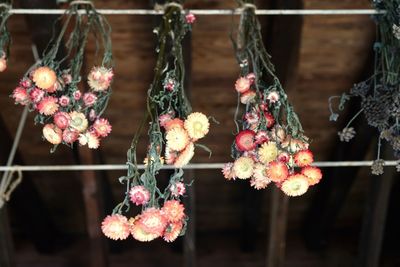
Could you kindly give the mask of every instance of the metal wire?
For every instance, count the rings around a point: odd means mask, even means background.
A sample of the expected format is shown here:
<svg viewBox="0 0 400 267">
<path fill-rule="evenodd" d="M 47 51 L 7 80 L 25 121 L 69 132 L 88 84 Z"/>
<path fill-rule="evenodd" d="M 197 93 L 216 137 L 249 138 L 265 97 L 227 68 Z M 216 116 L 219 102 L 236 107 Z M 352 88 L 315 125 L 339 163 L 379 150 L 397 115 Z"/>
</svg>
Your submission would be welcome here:
<svg viewBox="0 0 400 267">
<path fill-rule="evenodd" d="M 256 10 L 256 15 L 363 15 L 386 14 L 384 10 L 379 11 L 372 9 L 304 9 L 283 10 L 279 9 L 273 10 L 267 10 L 260 9 Z M 28 166 L 0 166 L 0 171 L 71 171 L 94 170 L 124 170 L 128 167 L 125 165 L 112 165 L 50 165 Z M 97 9 L 98 12 L 105 15 L 159 15 L 163 14 L 163 10 L 135 9 Z M 325 162 L 316 162 L 312 165 L 320 167 L 360 167 L 371 166 L 374 161 L 345 161 L 331 162 L 327 161 Z M 66 9 L 11 9 L 10 14 L 55 15 L 60 15 L 65 13 Z M 196 15 L 238 15 L 242 13 L 243 9 L 195 9 L 189 11 Z M 223 167 L 224 163 L 200 163 L 196 164 L 188 164 L 183 169 L 219 169 Z M 395 166 L 399 163 L 396 161 L 386 161 L 384 166 Z M 163 169 L 174 169 L 174 166 L 164 166 Z M 138 169 L 144 169 L 145 165 L 138 165 Z M 84 13 L 83 9 L 81 12 Z"/>
<path fill-rule="evenodd" d="M 383 14 L 387 11 L 379 11 L 372 9 L 294 9 L 290 10 L 280 9 L 271 10 L 259 9 L 255 11 L 257 15 L 364 15 Z M 137 9 L 97 9 L 98 12 L 105 15 L 159 15 L 163 14 L 163 10 Z M 65 9 L 11 9 L 9 13 L 13 14 L 52 15 L 64 14 Z M 195 9 L 191 10 L 187 10 L 196 15 L 233 15 L 231 14 L 239 15 L 242 13 L 242 9 Z M 81 12 L 84 13 L 83 9 Z"/>
<path fill-rule="evenodd" d="M 43 171 L 76 171 L 91 170 L 96 171 L 105 170 L 109 171 L 116 170 L 126 170 L 127 166 L 122 164 L 118 165 L 108 164 L 102 165 L 51 165 L 29 166 L 0 166 L 0 171 L 21 171 L 25 172 L 28 171 L 32 172 Z M 335 162 L 329 161 L 323 162 L 315 162 L 312 166 L 325 167 L 366 167 L 372 165 L 373 161 L 339 161 Z M 195 169 L 199 170 L 210 169 L 221 169 L 224 165 L 224 163 L 192 163 L 194 164 L 189 164 L 183 167 L 185 169 Z M 398 161 L 386 161 L 384 166 L 396 166 L 398 163 Z M 162 168 L 165 169 L 174 169 L 175 166 L 167 165 Z M 146 165 L 138 165 L 138 169 L 144 169 Z"/>
</svg>

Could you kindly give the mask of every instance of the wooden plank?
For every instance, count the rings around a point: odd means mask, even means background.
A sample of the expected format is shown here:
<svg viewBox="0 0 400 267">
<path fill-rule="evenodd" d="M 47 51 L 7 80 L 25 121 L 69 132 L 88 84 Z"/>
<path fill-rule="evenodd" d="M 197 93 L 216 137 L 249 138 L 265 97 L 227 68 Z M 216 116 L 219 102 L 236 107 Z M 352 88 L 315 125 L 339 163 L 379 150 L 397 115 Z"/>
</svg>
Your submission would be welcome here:
<svg viewBox="0 0 400 267">
<path fill-rule="evenodd" d="M 359 253 L 356 267 L 376 267 L 380 266 L 380 257 L 386 222 L 386 218 L 392 185 L 394 179 L 397 173 L 394 167 L 390 168 L 385 168 L 385 173 L 380 176 L 371 175 L 371 183 L 368 195 L 368 200 L 365 206 L 365 211 L 363 221 L 363 225 L 360 237 L 359 246 Z M 383 150 L 383 158 L 389 158 L 393 155 L 390 148 L 387 144 Z"/>
<path fill-rule="evenodd" d="M 270 31 L 265 36 L 265 43 L 270 44 L 270 49 L 272 58 L 272 62 L 275 62 L 276 74 L 280 79 L 284 87 L 286 92 L 294 90 L 296 85 L 297 77 L 301 35 L 302 33 L 302 23 L 303 17 L 297 16 L 286 18 L 278 17 L 270 17 Z M 284 266 L 285 261 L 286 239 L 286 231 L 288 216 L 288 210 L 289 198 L 281 192 L 278 188 L 274 187 L 272 191 L 271 200 L 271 209 L 269 230 L 267 250 L 266 266 L 270 266 L 279 267 Z M 272 2 L 272 8 L 293 9 L 303 9 L 303 0 L 298 0 L 294 1 L 281 0 Z M 290 32 L 290 34 L 281 34 L 284 32 Z"/>
<path fill-rule="evenodd" d="M 187 197 L 184 201 L 185 203 L 185 207 L 186 213 L 189 217 L 189 219 L 186 233 L 184 237 L 183 245 L 184 261 L 184 265 L 182 266 L 189 267 L 196 267 L 196 218 L 195 214 L 196 208 L 195 202 L 196 200 L 195 187 L 194 183 L 190 186 L 186 187 Z M 186 170 L 185 173 L 186 183 L 190 183 L 196 173 L 192 170 Z"/>
<path fill-rule="evenodd" d="M 184 267 L 196 267 L 196 218 L 195 214 L 196 210 L 196 205 L 195 201 L 196 197 L 195 190 L 195 182 L 189 187 L 187 187 L 187 197 L 185 205 L 187 214 L 189 217 L 189 222 L 186 234 L 184 238 L 183 246 L 184 258 Z M 190 31 L 183 41 L 182 47 L 183 51 L 183 55 L 185 64 L 185 79 L 184 83 L 187 95 L 189 100 L 191 99 L 192 77 L 191 75 L 192 71 L 192 39 Z M 195 170 L 185 170 L 185 175 L 188 184 L 195 177 Z"/>
<path fill-rule="evenodd" d="M 15 265 L 14 249 L 11 234 L 11 229 L 9 223 L 7 211 L 7 206 L 5 205 L 0 210 L 0 266 L 3 267 L 14 267 Z"/>
<path fill-rule="evenodd" d="M 57 16 L 46 15 L 48 16 L 25 16 L 26 19 L 32 34 L 32 38 L 40 54 L 45 48 L 52 35 L 52 26 Z M 0 247 L 0 266 L 4 267 L 13 266 L 15 265 L 13 257 L 13 245 L 10 226 L 9 225 L 6 207 L 0 211 L 0 234 L 1 238 Z M 47 249 L 41 246 L 41 242 L 37 239 L 37 235 L 32 235 L 36 229 L 36 234 L 42 233 L 43 227 L 46 226 L 54 226 L 48 216 L 38 216 L 38 224 L 32 225 L 28 235 L 33 237 L 34 244 L 42 248 Z M 56 2 L 51 0 L 32 0 L 30 1 L 22 1 L 20 4 L 22 8 L 56 8 Z M 25 201 L 29 199 L 36 204 L 39 211 L 45 210 L 44 206 L 37 191 L 34 187 L 23 195 Z M 7 131 L 3 120 L 1 120 L 1 138 L 3 142 L 7 140 L 5 145 L 0 147 L 4 149 L 1 151 L 11 151 L 7 147 L 11 146 L 12 142 L 12 138 Z M 22 164 L 22 160 L 17 151 L 15 163 L 19 161 Z M 29 178 L 28 180 L 29 184 L 33 186 L 33 184 Z M 49 235 L 44 234 L 41 238 L 45 238 Z M 49 27 L 43 27 L 43 25 L 49 25 Z M 40 228 L 35 228 L 36 225 Z"/>
<path fill-rule="evenodd" d="M 324 170 L 324 177 L 321 182 L 316 188 L 316 192 L 311 202 L 304 220 L 304 236 L 306 244 L 309 249 L 320 250 L 325 248 L 329 239 L 329 235 L 338 215 L 342 208 L 348 196 L 360 168 L 356 167 L 353 168 L 331 168 Z M 336 138 L 335 144 L 332 148 L 330 159 L 333 161 L 342 160 L 346 161 L 359 160 L 363 160 L 368 152 L 372 139 L 376 137 L 376 132 L 375 128 L 370 127 L 364 119 L 354 121 L 353 126 L 357 134 L 355 138 L 349 143 L 343 142 Z M 344 116 L 342 128 L 350 120 L 359 109 L 358 99 L 349 101 L 347 114 Z M 364 69 L 359 76 L 357 80 L 363 80 L 370 76 L 373 70 L 374 55 L 371 51 Z"/>
<path fill-rule="evenodd" d="M 108 266 L 108 255 L 105 240 L 101 231 L 101 221 L 104 216 L 103 202 L 101 186 L 99 179 L 96 175 L 95 171 L 82 171 L 82 190 L 86 212 L 86 225 L 90 240 L 90 266 L 95 267 L 104 267 Z M 93 152 L 88 149 L 79 149 L 79 162 L 82 164 L 94 164 L 94 159 Z"/>
<path fill-rule="evenodd" d="M 273 187 L 271 197 L 271 211 L 270 218 L 269 237 L 268 242 L 267 253 L 266 266 L 272 267 L 279 266 L 283 266 L 285 261 L 286 237 L 286 231 L 288 215 L 288 209 L 289 197 L 283 194 L 277 187 Z"/>
</svg>

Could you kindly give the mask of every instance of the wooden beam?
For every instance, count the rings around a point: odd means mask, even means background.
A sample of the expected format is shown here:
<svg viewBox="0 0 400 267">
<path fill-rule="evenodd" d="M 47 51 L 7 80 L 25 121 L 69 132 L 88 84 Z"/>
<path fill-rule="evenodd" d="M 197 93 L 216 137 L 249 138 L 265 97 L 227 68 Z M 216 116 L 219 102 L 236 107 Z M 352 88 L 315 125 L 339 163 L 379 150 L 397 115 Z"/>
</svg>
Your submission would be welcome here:
<svg viewBox="0 0 400 267">
<path fill-rule="evenodd" d="M 86 215 L 86 225 L 90 240 L 90 266 L 95 267 L 104 267 L 109 266 L 108 259 L 108 254 L 105 240 L 101 231 L 101 221 L 104 216 L 104 210 L 101 183 L 96 175 L 95 171 L 82 171 L 82 180 L 81 178 Z M 84 149 L 79 149 L 79 164 L 94 164 L 94 156 L 91 150 L 82 148 Z"/>
<path fill-rule="evenodd" d="M 330 233 L 338 215 L 344 204 L 359 171 L 360 167 L 352 168 L 331 168 L 324 170 L 324 177 L 321 182 L 316 188 L 315 194 L 311 202 L 305 217 L 303 225 L 304 239 L 308 248 L 315 250 L 321 250 L 325 248 L 328 242 Z M 369 149 L 371 142 L 377 135 L 376 130 L 368 125 L 365 120 L 362 118 L 352 123 L 357 133 L 356 137 L 348 143 L 342 142 L 337 138 L 336 142 L 332 149 L 330 158 L 332 161 L 341 160 L 349 161 L 354 160 L 363 160 Z M 370 76 L 373 70 L 374 55 L 371 51 L 364 68 L 361 72 L 357 80 L 363 80 Z M 348 105 L 348 109 L 344 119 L 342 119 L 343 123 L 342 128 L 346 124 L 359 109 L 359 100 L 351 100 Z"/>
<path fill-rule="evenodd" d="M 287 93 L 294 89 L 297 81 L 299 55 L 300 51 L 303 20 L 303 16 L 282 17 L 278 16 L 269 18 L 270 29 L 265 38 L 265 42 L 270 45 L 271 56 L 275 66 L 277 75 L 280 79 Z M 271 208 L 269 232 L 268 238 L 266 266 L 270 266 L 279 267 L 284 266 L 285 261 L 286 239 L 286 229 L 288 217 L 288 210 L 289 198 L 285 195 L 277 188 L 273 188 L 271 196 Z M 279 0 L 272 2 L 272 8 L 293 9 L 303 9 L 303 0 Z M 282 34 L 283 32 L 291 34 Z"/>
<path fill-rule="evenodd" d="M 274 186 L 272 190 L 271 201 L 271 209 L 269 233 L 267 252 L 266 266 L 271 267 L 280 266 L 284 266 L 285 259 L 286 239 L 286 235 L 288 207 L 289 198 L 281 192 L 281 190 Z"/>
<path fill-rule="evenodd" d="M 392 185 L 394 178 L 397 174 L 395 168 L 385 168 L 385 173 L 381 176 L 371 175 L 371 183 L 368 195 L 368 200 L 365 206 L 365 211 L 363 221 L 363 225 L 360 237 L 359 246 L 359 253 L 356 267 L 376 267 L 380 266 L 380 257 L 386 222 L 386 218 Z M 392 150 L 389 145 L 385 145 L 382 150 L 383 158 L 390 158 L 392 155 Z"/>
<path fill-rule="evenodd" d="M 187 187 L 187 197 L 185 202 L 186 212 L 189 217 L 189 221 L 186 234 L 184 238 L 183 249 L 184 247 L 184 267 L 195 267 L 196 265 L 196 210 L 196 205 L 195 201 L 196 197 L 195 190 L 195 182 L 189 187 Z M 185 64 L 185 79 L 184 83 L 187 95 L 190 100 L 191 96 L 191 83 L 192 79 L 191 75 L 192 71 L 192 39 L 190 31 L 183 41 L 182 48 L 183 46 L 183 53 Z M 186 182 L 190 183 L 195 176 L 195 170 L 186 170 L 185 173 Z"/>
<path fill-rule="evenodd" d="M 8 215 L 7 211 L 7 207 L 6 205 L 1 209 L 0 210 L 0 242 L 0 266 L 3 267 L 14 267 L 15 265 L 14 248 L 11 233 L 11 229 L 9 223 Z"/>
<path fill-rule="evenodd" d="M 97 176 L 95 171 L 91 170 L 81 171 L 82 192 L 85 206 L 86 224 L 86 228 L 90 241 L 90 267 L 105 267 L 109 266 L 108 253 L 108 249 L 105 237 L 102 233 L 101 228 L 102 219 L 105 217 L 104 198 L 103 194 L 105 191 L 102 187 L 103 184 L 101 176 Z M 76 161 L 80 164 L 91 165 L 96 163 L 95 156 L 96 153 L 100 153 L 100 149 L 96 151 L 91 150 L 86 147 L 76 147 L 73 151 Z M 86 57 L 84 57 L 82 69 L 87 70 L 87 62 Z M 90 90 L 85 82 L 86 91 Z M 100 158 L 98 154 L 96 158 Z"/>
<path fill-rule="evenodd" d="M 53 26 L 59 17 L 58 15 L 26 15 L 25 17 L 26 21 L 31 33 L 33 43 L 35 44 L 37 48 L 39 53 L 40 58 L 42 54 L 46 48 L 53 35 L 53 29 L 57 32 L 60 30 L 59 25 Z M 58 9 L 57 1 L 51 0 L 30 0 L 28 1 L 19 1 L 21 8 L 31 9 L 35 8 L 44 9 Z M 58 53 L 59 58 L 66 53 L 62 46 Z"/>
<path fill-rule="evenodd" d="M 196 202 L 195 185 L 193 184 L 185 189 L 188 197 L 184 199 L 186 213 L 189 217 L 188 225 L 187 228 L 183 243 L 184 261 L 183 266 L 188 267 L 196 267 L 196 217 L 195 200 Z M 194 178 L 195 174 L 193 170 L 186 170 L 185 173 L 186 182 L 190 183 L 193 178 Z"/>
<path fill-rule="evenodd" d="M 57 17 L 57 16 L 46 15 L 44 16 L 26 16 L 27 21 L 32 33 L 32 38 L 37 47 L 38 51 L 42 52 L 45 48 L 52 35 L 52 27 L 43 27 L 43 25 L 52 25 Z M 13 253 L 12 248 L 13 247 L 12 242 L 11 230 L 9 226 L 6 208 L 4 208 L 0 213 L 0 229 L 2 240 L 0 243 L 0 266 L 8 267 L 14 265 Z M 40 248 L 47 250 L 45 247 L 52 244 L 48 243 L 43 247 L 41 245 L 41 241 L 36 239 L 34 233 L 41 236 L 42 240 L 50 240 L 46 238 L 49 229 L 54 229 L 54 226 L 45 212 L 41 212 L 42 216 L 38 216 L 37 224 L 31 226 L 27 232 L 29 236 L 33 236 L 34 243 Z M 29 203 L 36 203 L 35 205 L 39 211 L 45 211 L 45 209 L 38 192 L 31 180 L 25 174 L 25 180 L 21 186 L 23 188 L 14 192 L 14 196 L 17 200 L 13 202 L 15 206 L 19 204 L 18 197 L 19 192 L 24 194 L 23 198 L 26 204 L 26 199 L 30 199 Z M 20 5 L 23 8 L 56 8 L 56 2 L 51 0 L 32 0 L 30 1 L 21 1 Z M 0 134 L 3 142 L 7 140 L 5 145 L 1 146 L 3 151 L 9 151 L 11 150 L 6 148 L 12 144 L 12 139 L 8 133 L 2 120 L 1 121 L 2 124 L 0 128 L 2 131 Z M 17 151 L 15 162 L 18 162 L 22 163 L 22 160 Z M 27 191 L 22 189 L 28 184 L 31 185 L 31 189 Z M 20 211 L 27 210 L 26 205 L 22 205 Z M 46 231 L 42 231 L 45 226 L 49 226 Z"/>
</svg>

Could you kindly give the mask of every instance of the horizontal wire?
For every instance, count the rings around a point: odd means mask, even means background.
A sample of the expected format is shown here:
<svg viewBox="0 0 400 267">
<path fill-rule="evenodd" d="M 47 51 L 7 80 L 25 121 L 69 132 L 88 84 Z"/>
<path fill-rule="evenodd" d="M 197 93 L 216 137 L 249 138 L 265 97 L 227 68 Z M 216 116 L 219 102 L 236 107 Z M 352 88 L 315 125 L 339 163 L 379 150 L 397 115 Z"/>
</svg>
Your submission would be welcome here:
<svg viewBox="0 0 400 267">
<path fill-rule="evenodd" d="M 289 10 L 281 9 L 270 10 L 260 9 L 255 11 L 257 15 L 364 15 L 383 14 L 387 11 L 382 10 L 378 11 L 373 9 L 293 9 Z M 96 9 L 100 14 L 109 15 L 159 15 L 163 14 L 163 10 L 139 9 Z M 233 14 L 238 15 L 242 13 L 242 9 L 192 9 L 194 10 L 187 10 L 196 15 L 231 15 Z M 53 15 L 64 14 L 65 9 L 11 9 L 10 14 L 31 14 Z M 85 10 L 80 10 L 80 13 L 85 13 Z"/>
<path fill-rule="evenodd" d="M 34 166 L 36 165 L 28 166 L 0 166 L 0 171 L 30 171 L 34 172 L 39 171 L 83 171 L 88 170 L 97 171 L 126 170 L 128 165 L 122 164 L 104 164 L 102 165 L 42 165 Z M 323 162 L 316 162 L 311 165 L 319 167 L 365 167 L 373 165 L 373 161 L 325 161 Z M 224 163 L 192 163 L 194 164 L 189 164 L 183 167 L 183 169 L 221 169 L 224 165 Z M 398 163 L 398 161 L 386 161 L 384 166 L 396 166 Z M 166 165 L 161 168 L 164 169 L 175 169 L 175 167 L 171 165 Z M 146 166 L 142 164 L 138 165 L 138 169 L 144 169 Z"/>
</svg>

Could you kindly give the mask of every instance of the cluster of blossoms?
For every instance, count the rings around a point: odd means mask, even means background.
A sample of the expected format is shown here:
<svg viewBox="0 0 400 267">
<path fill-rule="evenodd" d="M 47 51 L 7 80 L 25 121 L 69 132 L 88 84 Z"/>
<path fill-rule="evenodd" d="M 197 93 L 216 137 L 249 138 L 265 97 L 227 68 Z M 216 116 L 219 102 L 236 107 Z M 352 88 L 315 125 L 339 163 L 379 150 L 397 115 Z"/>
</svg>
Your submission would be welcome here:
<svg viewBox="0 0 400 267">
<path fill-rule="evenodd" d="M 371 168 L 371 173 L 375 175 L 379 175 L 383 174 L 384 166 L 384 161 L 380 157 L 381 143 L 386 142 L 392 147 L 394 156 L 399 161 L 397 168 L 400 171 L 400 94 L 399 90 L 400 78 L 399 72 L 400 68 L 400 57 L 398 52 L 400 49 L 400 29 L 399 25 L 400 19 L 400 4 L 398 0 L 389 0 L 385 1 L 373 1 L 377 11 L 386 10 L 386 14 L 381 14 L 374 16 L 375 21 L 377 25 L 377 32 L 376 41 L 374 45 L 375 58 L 374 71 L 373 75 L 367 79 L 354 85 L 349 92 L 342 94 L 342 96 L 334 96 L 329 99 L 329 107 L 331 112 L 330 121 L 336 121 L 340 115 L 333 110 L 332 99 L 339 99 L 338 110 L 344 110 L 346 102 L 351 99 L 359 101 L 361 108 L 338 134 L 341 141 L 346 142 L 350 142 L 356 135 L 356 130 L 352 127 L 352 123 L 362 114 L 369 126 L 373 127 L 377 130 L 378 140 L 377 156 Z"/>
<path fill-rule="evenodd" d="M 189 163 L 194 155 L 194 150 L 197 142 L 206 136 L 209 131 L 210 121 L 203 113 L 193 112 L 184 90 L 184 62 L 182 56 L 182 41 L 196 19 L 193 14 L 183 14 L 179 5 L 173 2 L 162 7 L 165 13 L 161 25 L 154 30 L 158 37 L 158 55 L 153 82 L 150 86 L 147 96 L 147 108 L 144 112 L 144 118 L 133 140 L 127 155 L 127 175 L 119 178 L 120 182 L 126 186 L 127 190 L 123 201 L 114 208 L 112 215 L 106 217 L 102 224 L 102 230 L 105 236 L 111 239 L 118 240 L 125 240 L 131 235 L 135 240 L 146 242 L 161 238 L 168 242 L 172 242 L 185 233 L 188 218 L 181 200 L 186 191 L 182 167 Z M 145 169 L 140 172 L 137 166 L 137 157 L 136 152 L 137 146 L 142 136 L 143 128 L 148 122 L 149 128 L 147 134 L 149 143 L 144 161 Z M 174 166 L 174 170 L 169 178 L 168 185 L 164 188 L 159 188 L 157 176 L 163 167 L 164 163 Z M 135 216 L 124 215 L 132 205 L 141 206 L 141 213 Z"/>
<path fill-rule="evenodd" d="M 128 238 L 130 233 L 134 239 L 143 242 L 148 242 L 160 237 L 164 239 L 167 242 L 173 242 L 180 236 L 183 230 L 186 225 L 187 217 L 185 214 L 183 205 L 178 199 L 172 199 L 164 202 L 163 206 L 161 208 L 153 207 L 147 207 L 137 216 L 129 219 L 123 215 L 117 214 L 107 216 L 102 223 L 102 230 L 105 236 L 114 240 L 123 240 Z M 151 198 L 150 191 L 143 186 L 138 185 L 131 188 L 129 192 L 130 201 L 137 206 L 141 205 L 146 206 L 149 202 Z M 171 193 L 174 197 L 178 198 L 185 193 L 185 185 L 179 182 L 175 188 L 170 188 Z"/>
<path fill-rule="evenodd" d="M 279 109 L 281 96 L 279 92 L 274 90 L 262 93 L 257 93 L 255 86 L 256 74 L 250 73 L 244 77 L 241 77 L 236 81 L 235 88 L 240 95 L 241 103 L 245 104 L 247 108 L 243 118 L 243 130 L 238 133 L 232 148 L 235 161 L 232 163 L 226 163 L 222 171 L 224 176 L 227 180 L 244 179 L 249 179 L 251 186 L 257 189 L 264 189 L 272 182 L 286 194 L 290 196 L 300 196 L 307 192 L 309 187 L 318 183 L 322 179 L 322 174 L 319 168 L 310 166 L 313 162 L 313 153 L 308 149 L 309 145 L 305 138 L 296 138 L 287 133 L 284 127 L 278 124 L 274 116 L 274 110 Z"/>
<path fill-rule="evenodd" d="M 194 155 L 195 142 L 204 137 L 209 131 L 209 120 L 205 115 L 199 112 L 189 114 L 185 121 L 179 118 L 175 118 L 169 113 L 161 115 L 159 119 L 160 126 L 165 129 L 166 146 L 165 151 L 165 160 L 168 165 L 173 165 L 177 168 L 181 168 L 185 165 L 188 164 Z"/>
<path fill-rule="evenodd" d="M 89 92 L 83 93 L 77 89 L 76 84 L 71 75 L 68 71 L 59 72 L 47 66 L 39 66 L 30 71 L 20 82 L 18 86 L 14 90 L 12 96 L 16 104 L 24 105 L 28 105 L 31 111 L 37 111 L 37 115 L 35 121 L 44 124 L 42 132 L 44 138 L 50 143 L 54 145 L 64 144 L 71 145 L 78 140 L 81 146 L 87 145 L 90 149 L 98 149 L 101 139 L 109 135 L 111 131 L 111 126 L 107 119 L 101 117 L 96 113 L 100 111 L 98 101 L 103 102 L 102 98 L 107 95 L 114 75 L 112 70 L 104 67 L 93 67 L 87 78 L 88 84 L 90 88 Z"/>
</svg>

